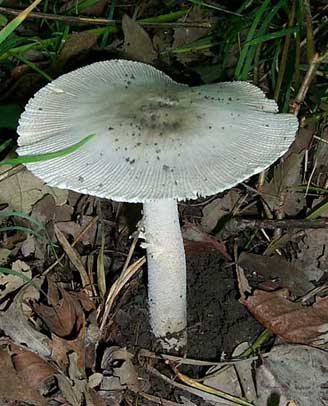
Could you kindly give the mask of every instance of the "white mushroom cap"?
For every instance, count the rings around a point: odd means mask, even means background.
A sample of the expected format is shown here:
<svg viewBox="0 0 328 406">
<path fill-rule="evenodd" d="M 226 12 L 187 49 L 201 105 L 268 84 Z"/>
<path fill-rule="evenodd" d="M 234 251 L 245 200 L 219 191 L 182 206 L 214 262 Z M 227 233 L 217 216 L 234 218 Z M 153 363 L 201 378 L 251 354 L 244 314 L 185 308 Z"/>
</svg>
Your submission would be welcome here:
<svg viewBox="0 0 328 406">
<path fill-rule="evenodd" d="M 28 169 L 52 186 L 71 189 L 79 192 L 113 199 L 117 201 L 144 202 L 160 199 L 172 198 L 180 200 L 215 194 L 233 186 L 268 167 L 286 151 L 294 139 L 298 126 L 297 118 L 289 114 L 277 114 L 276 102 L 267 99 L 261 90 L 247 82 L 220 83 L 195 87 L 190 87 L 177 83 L 153 67 L 142 63 L 122 60 L 113 60 L 95 63 L 59 77 L 39 91 L 29 102 L 19 122 L 18 155 L 37 154 L 56 151 L 76 143 L 88 135 L 95 133 L 95 137 L 71 154 L 47 161 L 27 164 Z"/>
</svg>

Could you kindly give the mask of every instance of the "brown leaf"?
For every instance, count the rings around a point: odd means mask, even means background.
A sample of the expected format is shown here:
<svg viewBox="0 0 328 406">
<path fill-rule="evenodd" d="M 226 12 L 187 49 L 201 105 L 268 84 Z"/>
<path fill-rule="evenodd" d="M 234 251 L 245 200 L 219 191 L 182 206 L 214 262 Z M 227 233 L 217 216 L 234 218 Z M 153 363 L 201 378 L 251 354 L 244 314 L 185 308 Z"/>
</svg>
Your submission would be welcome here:
<svg viewBox="0 0 328 406">
<path fill-rule="evenodd" d="M 328 236 L 327 229 L 320 229 L 304 230 L 304 235 L 302 239 L 298 244 L 298 251 L 295 256 L 297 257 L 293 261 L 294 264 L 305 271 L 311 280 L 319 280 L 326 271 L 328 267 L 328 258 L 327 254 L 328 246 Z"/>
<path fill-rule="evenodd" d="M 122 29 L 124 33 L 124 50 L 125 56 L 131 59 L 136 60 L 147 63 L 153 63 L 157 58 L 157 54 L 154 48 L 151 40 L 147 32 L 135 21 L 125 14 L 122 19 Z"/>
<path fill-rule="evenodd" d="M 246 276 L 251 280 L 255 275 L 256 282 L 260 280 L 260 284 L 259 287 L 264 290 L 268 290 L 263 286 L 269 282 L 270 282 L 271 290 L 279 288 L 288 288 L 294 296 L 302 296 L 315 286 L 310 282 L 306 273 L 301 269 L 297 268 L 280 256 L 276 255 L 271 257 L 242 252 L 238 260 L 238 264 L 246 271 Z"/>
<path fill-rule="evenodd" d="M 60 298 L 57 303 L 52 303 L 51 307 L 43 304 L 33 303 L 33 309 L 42 319 L 48 327 L 51 332 L 62 338 L 71 336 L 72 339 L 77 336 L 83 325 L 84 319 L 82 310 L 78 301 L 62 288 L 57 288 L 58 293 L 60 294 Z M 55 296 L 53 292 L 50 297 L 54 300 Z"/>
<path fill-rule="evenodd" d="M 55 375 L 58 372 L 53 368 L 44 360 L 40 357 L 34 353 L 21 348 L 11 343 L 10 348 L 12 355 L 13 364 L 17 372 L 19 377 L 30 387 L 34 389 L 40 390 L 47 380 Z"/>
<path fill-rule="evenodd" d="M 9 404 L 9 400 L 20 402 L 25 402 L 28 404 L 32 404 L 35 406 L 45 406 L 47 403 L 45 399 L 34 389 L 26 385 L 26 383 L 22 381 L 21 377 L 17 373 L 13 366 L 11 357 L 8 352 L 3 346 L 0 349 L 0 404 L 5 405 Z"/>
<path fill-rule="evenodd" d="M 33 205 L 33 210 L 32 208 L 31 216 L 37 218 L 41 223 L 46 224 L 53 220 L 54 220 L 54 216 L 56 204 L 55 198 L 51 195 L 50 194 L 46 194 L 39 200 Z"/>
<path fill-rule="evenodd" d="M 77 366 L 82 373 L 85 368 L 85 327 L 83 326 L 80 330 L 78 335 L 76 338 L 68 340 L 55 335 L 54 333 L 52 336 L 52 340 L 51 344 L 52 350 L 52 359 L 58 363 L 62 368 L 67 368 L 69 365 L 69 354 L 73 352 L 77 353 Z"/>
<path fill-rule="evenodd" d="M 312 344 L 323 339 L 321 333 L 326 331 L 326 326 L 328 322 L 328 297 L 322 299 L 318 299 L 312 306 L 306 306 L 301 303 L 296 303 L 289 300 L 289 293 L 287 289 L 281 289 L 274 292 L 267 292 L 259 290 L 255 290 L 253 295 L 246 300 L 241 301 L 248 309 L 258 321 L 275 334 L 288 341 L 304 344 Z"/>
<path fill-rule="evenodd" d="M 190 223 L 186 222 L 185 223 L 182 230 L 184 240 L 185 248 L 191 252 L 215 250 L 220 252 L 223 257 L 228 261 L 232 260 L 227 250 L 225 245 L 212 236 L 199 230 L 197 227 Z"/>
<path fill-rule="evenodd" d="M 0 319 L 0 330 L 2 330 L 6 336 L 10 337 L 15 343 L 23 344 L 24 345 L 34 352 L 46 357 L 50 356 L 51 352 L 49 346 L 49 340 L 47 336 L 36 330 L 28 320 L 30 311 L 26 311 L 27 306 L 23 304 L 29 301 L 39 298 L 39 292 L 33 285 L 25 285 L 14 298 L 13 302 L 6 311 L 2 311 Z M 35 279 L 34 280 L 34 285 L 41 286 L 41 282 Z"/>
<path fill-rule="evenodd" d="M 294 216 L 300 212 L 305 206 L 305 200 L 304 193 L 299 192 L 294 188 L 298 185 L 302 184 L 301 164 L 304 157 L 304 153 L 291 153 L 285 160 L 280 162 L 274 169 L 273 178 L 269 183 L 265 183 L 262 188 L 263 196 L 266 202 L 271 208 L 273 210 L 279 210 L 283 211 L 290 216 Z"/>
<path fill-rule="evenodd" d="M 202 210 L 203 216 L 201 220 L 201 224 L 203 231 L 207 232 L 211 232 L 216 226 L 219 220 L 223 217 L 229 215 L 233 215 L 236 207 L 242 196 L 239 190 L 232 189 L 223 195 L 225 196 L 213 200 L 205 206 Z"/>
<path fill-rule="evenodd" d="M 56 70 L 65 65 L 68 60 L 72 58 L 77 56 L 83 52 L 88 51 L 96 45 L 99 35 L 97 34 L 85 31 L 77 32 L 72 33 L 66 41 L 62 50 L 60 53 L 59 57 L 56 62 Z"/>
<path fill-rule="evenodd" d="M 171 48 L 177 48 L 182 47 L 203 37 L 210 32 L 210 28 L 181 27 L 177 27 L 174 31 L 174 40 Z M 186 18 L 185 16 L 178 20 L 180 21 L 193 23 L 191 22 L 214 22 L 212 15 L 208 13 L 208 10 L 204 11 L 201 7 L 194 6 L 196 7 L 192 7 Z M 192 61 L 199 60 L 199 55 L 190 52 L 188 53 L 182 53 L 176 55 L 177 59 L 183 63 L 187 63 Z M 208 51 L 204 50 L 204 54 L 208 53 Z"/>
</svg>

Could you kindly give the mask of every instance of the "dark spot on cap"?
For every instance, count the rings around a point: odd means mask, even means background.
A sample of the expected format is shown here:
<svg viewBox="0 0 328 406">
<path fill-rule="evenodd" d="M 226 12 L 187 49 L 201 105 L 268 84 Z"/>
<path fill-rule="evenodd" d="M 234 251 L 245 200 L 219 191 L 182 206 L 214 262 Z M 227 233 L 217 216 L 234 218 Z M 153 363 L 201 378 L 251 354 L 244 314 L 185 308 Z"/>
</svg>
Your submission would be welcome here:
<svg viewBox="0 0 328 406">
<path fill-rule="evenodd" d="M 81 176 L 79 176 L 78 179 L 80 182 L 84 182 L 84 178 Z"/>
<path fill-rule="evenodd" d="M 40 107 L 37 109 L 40 111 L 44 110 Z"/>
<path fill-rule="evenodd" d="M 212 126 L 209 126 L 209 129 L 212 129 Z"/>
<path fill-rule="evenodd" d="M 164 171 L 168 171 L 170 169 L 168 165 L 163 165 L 163 167 L 162 167 Z"/>
<path fill-rule="evenodd" d="M 232 101 L 232 97 L 229 97 L 228 100 L 231 101 Z"/>
<path fill-rule="evenodd" d="M 112 127 L 108 127 L 109 132 L 110 131 L 114 130 L 114 128 Z"/>
</svg>

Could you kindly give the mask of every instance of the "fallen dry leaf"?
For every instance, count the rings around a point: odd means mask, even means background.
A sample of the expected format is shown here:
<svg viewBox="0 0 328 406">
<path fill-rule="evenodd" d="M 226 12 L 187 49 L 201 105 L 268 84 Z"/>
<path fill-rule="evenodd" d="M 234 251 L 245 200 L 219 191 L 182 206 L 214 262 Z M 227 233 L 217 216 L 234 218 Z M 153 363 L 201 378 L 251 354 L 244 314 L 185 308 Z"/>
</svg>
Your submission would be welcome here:
<svg viewBox="0 0 328 406">
<path fill-rule="evenodd" d="M 279 255 L 269 256 L 264 256 L 244 252 L 239 256 L 238 263 L 246 272 L 246 276 L 251 282 L 254 277 L 256 282 L 260 282 L 257 287 L 264 290 L 275 290 L 279 288 L 288 288 L 291 293 L 296 296 L 302 296 L 310 290 L 314 288 L 314 285 L 309 281 L 308 276 L 301 268 L 297 268 Z"/>
<path fill-rule="evenodd" d="M 221 243 L 214 237 L 208 234 L 203 232 L 191 223 L 185 222 L 185 223 L 182 229 L 184 243 L 186 250 L 192 252 L 207 251 L 211 250 L 219 251 L 224 258 L 228 261 L 232 260 L 226 248 L 225 244 Z"/>
<path fill-rule="evenodd" d="M 289 293 L 287 289 L 282 289 L 272 292 L 267 292 L 259 290 L 255 290 L 253 295 L 241 301 L 253 315 L 256 319 L 268 329 L 285 340 L 302 344 L 313 344 L 322 341 L 326 342 L 325 334 L 327 330 L 328 320 L 328 297 L 322 298 L 318 297 L 316 302 L 311 306 L 306 306 L 301 303 L 292 302 L 289 298 Z"/>
<path fill-rule="evenodd" d="M 54 368 L 49 365 L 46 361 L 36 354 L 32 352 L 26 350 L 13 344 L 10 345 L 10 350 L 12 357 L 14 367 L 17 372 L 19 377 L 25 382 L 28 387 L 41 391 L 42 394 L 47 392 L 46 388 L 49 383 L 49 378 L 52 378 L 57 372 Z"/>
<path fill-rule="evenodd" d="M 178 27 L 174 29 L 174 40 L 172 45 L 172 49 L 182 47 L 207 35 L 208 35 L 211 30 L 210 28 L 204 28 L 182 27 Z M 204 11 L 202 7 L 193 6 L 186 16 L 182 17 L 179 21 L 183 22 L 196 23 L 203 22 L 201 23 L 210 22 L 214 22 L 213 16 L 207 11 L 209 10 Z M 176 56 L 179 61 L 183 63 L 193 62 L 191 61 L 199 60 L 199 55 L 198 55 L 191 52 L 178 54 Z M 208 50 L 204 50 L 204 54 L 208 54 L 210 52 Z"/>
<path fill-rule="evenodd" d="M 55 220 L 54 219 L 56 204 L 55 200 L 53 196 L 49 194 L 47 194 L 44 196 L 38 201 L 34 204 L 32 209 L 31 216 L 38 219 L 39 221 L 45 225 L 51 221 Z"/>
<path fill-rule="evenodd" d="M 302 163 L 304 156 L 304 152 L 302 153 L 291 153 L 286 159 L 275 166 L 273 176 L 271 181 L 264 184 L 261 190 L 263 193 L 263 198 L 272 210 L 277 211 L 281 211 L 290 216 L 296 216 L 306 205 L 304 192 L 299 192 L 296 187 L 302 184 Z"/>
<path fill-rule="evenodd" d="M 120 389 L 128 388 L 137 393 L 140 389 L 140 384 L 136 370 L 132 360 L 134 355 L 127 351 L 126 348 L 121 348 L 117 346 L 113 346 L 106 349 L 101 362 L 101 368 L 106 371 L 111 371 L 111 378 L 106 373 L 108 379 L 104 378 L 101 384 L 101 389 L 111 390 L 115 388 Z"/>
<path fill-rule="evenodd" d="M 298 251 L 295 256 L 297 256 L 292 261 L 295 266 L 301 269 L 307 274 L 309 279 L 318 281 L 328 268 L 328 258 L 327 254 L 328 246 L 328 234 L 327 229 L 323 228 L 324 229 L 318 229 L 304 230 L 304 235 L 302 239 L 298 244 Z"/>
<path fill-rule="evenodd" d="M 6 406 L 10 401 L 25 402 L 24 404 L 29 404 L 35 406 L 46 406 L 47 404 L 46 400 L 40 395 L 38 391 L 26 385 L 26 384 L 18 374 L 14 368 L 12 361 L 12 358 L 5 346 L 1 346 L 0 349 L 0 404 Z"/>
<path fill-rule="evenodd" d="M 99 34 L 92 33 L 87 31 L 83 31 L 81 32 L 75 32 L 71 34 L 65 42 L 64 46 L 60 53 L 59 57 L 56 61 L 56 70 L 58 70 L 65 65 L 68 60 L 79 55 L 83 52 L 89 51 L 92 47 L 96 45 L 99 35 Z"/>
<path fill-rule="evenodd" d="M 34 204 L 47 194 L 51 194 L 55 199 L 57 205 L 60 206 L 66 202 L 68 194 L 68 191 L 63 189 L 52 188 L 46 185 L 39 179 L 26 169 L 24 169 L 13 176 L 9 177 L 1 182 L 0 195 L 0 200 L 8 203 L 10 210 L 22 211 L 26 213 L 30 213 Z M 3 166 L 0 170 L 0 174 L 8 170 L 11 166 Z"/>
<path fill-rule="evenodd" d="M 233 189 L 225 193 L 224 197 L 214 199 L 209 203 L 202 209 L 203 216 L 201 220 L 201 224 L 203 231 L 207 232 L 211 232 L 216 226 L 218 222 L 222 217 L 233 214 L 233 211 L 241 197 L 241 192 Z"/>
<path fill-rule="evenodd" d="M 78 301 L 62 288 L 57 288 L 59 294 L 57 303 L 53 303 L 49 306 L 43 304 L 33 303 L 33 309 L 36 313 L 44 322 L 51 332 L 62 338 L 68 337 L 75 338 L 79 334 L 84 322 L 84 318 L 82 310 Z M 52 300 L 55 300 L 55 293 L 52 291 Z"/>
<path fill-rule="evenodd" d="M 79 224 L 73 221 L 64 221 L 56 222 L 56 226 L 60 231 L 73 237 L 74 240 L 80 235 L 82 231 L 94 218 L 90 216 L 82 215 L 79 220 Z M 95 240 L 97 229 L 97 225 L 95 222 L 79 239 L 83 244 L 88 245 L 92 244 Z"/>
<path fill-rule="evenodd" d="M 147 32 L 135 21 L 125 14 L 122 19 L 122 28 L 124 35 L 124 52 L 125 56 L 131 59 L 136 60 L 141 62 L 150 63 L 154 62 L 157 58 L 157 54 L 154 48 L 151 40 Z"/>
<path fill-rule="evenodd" d="M 15 275 L 6 274 L 4 273 L 0 273 L 0 284 L 1 288 L 0 293 L 0 300 L 4 299 L 7 296 L 11 293 L 15 291 L 26 283 L 27 281 Z M 31 279 L 32 273 L 30 267 L 24 262 L 20 260 L 15 260 L 17 261 L 13 262 L 11 267 L 15 272 L 21 272 L 24 277 Z"/>
<path fill-rule="evenodd" d="M 28 317 L 23 309 L 24 304 L 28 302 L 33 298 L 34 299 L 39 297 L 39 292 L 33 285 L 27 285 L 20 289 L 19 293 L 15 297 L 13 302 L 7 310 L 1 312 L 0 323 L 0 330 L 2 330 L 6 336 L 10 337 L 14 343 L 25 345 L 27 348 L 41 356 L 48 357 L 51 353 L 48 337 L 36 330 L 28 320 Z M 35 285 L 41 285 L 41 281 L 33 280 Z"/>
<path fill-rule="evenodd" d="M 324 405 L 328 395 L 327 376 L 328 352 L 320 349 L 301 345 L 280 345 L 275 347 L 267 354 L 262 359 L 262 364 L 256 371 L 256 378 L 257 390 L 259 398 L 255 403 L 259 405 L 268 405 L 273 392 L 279 396 L 280 400 L 279 405 L 289 405 L 293 399 L 295 405 L 307 406 Z"/>
</svg>

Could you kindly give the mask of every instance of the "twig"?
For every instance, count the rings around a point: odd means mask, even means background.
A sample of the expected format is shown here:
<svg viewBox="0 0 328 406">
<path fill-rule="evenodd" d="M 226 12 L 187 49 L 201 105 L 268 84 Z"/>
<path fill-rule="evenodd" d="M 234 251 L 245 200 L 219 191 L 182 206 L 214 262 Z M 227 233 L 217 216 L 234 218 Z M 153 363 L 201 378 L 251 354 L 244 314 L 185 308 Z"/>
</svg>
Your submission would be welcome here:
<svg viewBox="0 0 328 406">
<path fill-rule="evenodd" d="M 71 246 L 74 247 L 77 243 L 82 237 L 98 220 L 98 216 L 96 216 L 85 226 L 77 236 L 73 242 Z M 65 253 L 63 253 L 58 259 L 43 272 L 43 275 L 46 275 L 48 273 L 65 257 Z"/>
<path fill-rule="evenodd" d="M 17 174 L 26 168 L 25 167 L 25 166 L 21 164 L 10 167 L 0 174 L 0 182 L 7 179 L 12 176 L 16 175 Z"/>
<path fill-rule="evenodd" d="M 248 219 L 235 217 L 226 225 L 226 229 L 235 231 L 237 233 L 243 230 L 251 228 L 267 229 L 274 230 L 277 228 L 281 228 L 289 230 L 304 229 L 317 229 L 328 228 L 328 218 L 312 219 Z"/>
<path fill-rule="evenodd" d="M 177 403 L 166 399 L 161 398 L 163 397 L 159 397 L 143 392 L 138 392 L 138 395 L 154 403 L 158 404 L 162 406 L 177 406 L 182 405 L 181 403 Z"/>
<path fill-rule="evenodd" d="M 55 234 L 63 249 L 70 260 L 74 266 L 80 274 L 81 279 L 83 288 L 84 288 L 89 296 L 92 297 L 93 293 L 92 288 L 91 282 L 88 274 L 85 268 L 80 256 L 68 241 L 60 229 L 55 224 L 54 228 Z"/>
<path fill-rule="evenodd" d="M 314 34 L 313 29 L 313 25 L 311 12 L 310 1 L 308 0 L 304 0 L 304 8 L 306 19 L 306 23 L 307 43 L 307 54 L 308 62 L 311 63 L 315 53 Z"/>
<path fill-rule="evenodd" d="M 314 78 L 316 73 L 323 58 L 321 57 L 320 57 L 319 53 L 315 53 L 311 62 L 308 70 L 301 85 L 294 102 L 292 105 L 291 110 L 292 113 L 296 114 L 299 112 L 301 105 L 303 102 L 309 89 L 311 83 Z"/>
<path fill-rule="evenodd" d="M 176 382 L 165 375 L 160 373 L 158 370 L 150 366 L 147 366 L 147 370 L 152 374 L 160 378 L 166 382 L 173 386 L 191 393 L 199 397 L 208 401 L 215 402 L 217 403 L 219 399 L 219 396 L 204 391 L 198 388 L 180 383 Z M 252 404 L 247 402 L 243 404 L 249 406 L 253 406 Z M 234 401 L 230 401 L 233 402 L 230 404 L 239 404 Z M 237 398 L 232 397 L 235 399 Z"/>
<path fill-rule="evenodd" d="M 114 282 L 109 291 L 106 301 L 105 308 L 100 326 L 100 337 L 101 337 L 107 321 L 108 316 L 115 300 L 117 296 L 122 289 L 129 280 L 139 271 L 146 261 L 145 257 L 143 257 L 126 269 L 126 271 L 121 273 L 120 277 Z"/>
<path fill-rule="evenodd" d="M 238 359 L 227 361 L 219 362 L 199 360 L 195 359 L 187 358 L 166 354 L 157 354 L 146 349 L 141 349 L 138 353 L 138 357 L 142 357 L 154 359 L 159 359 L 166 360 L 180 364 L 185 365 L 208 366 L 217 366 L 215 367 L 231 366 L 245 360 L 243 359 Z M 257 359 L 257 356 L 250 359 Z"/>
<path fill-rule="evenodd" d="M 224 392 L 201 383 L 179 372 L 177 368 L 171 365 L 178 379 L 189 386 L 199 390 L 204 393 L 213 395 L 219 398 L 227 400 L 237 405 L 249 406 L 253 406 L 253 404 L 236 396 L 233 396 Z"/>
<path fill-rule="evenodd" d="M 289 33 L 285 38 L 279 69 L 279 73 L 278 75 L 277 82 L 274 93 L 274 98 L 277 102 L 279 97 L 281 87 L 285 73 L 287 62 L 288 53 L 290 45 L 291 40 L 291 36 Z M 295 2 L 292 2 L 292 7 L 290 11 L 289 16 L 288 26 L 289 28 L 293 26 L 295 17 Z"/>
<path fill-rule="evenodd" d="M 121 20 L 113 20 L 102 18 L 97 18 L 68 16 L 48 13 L 38 12 L 30 12 L 27 18 L 34 19 L 44 19 L 48 20 L 59 21 L 72 24 L 80 25 L 82 24 L 87 25 L 91 25 L 112 26 L 121 25 Z M 213 24 L 209 22 L 147 22 L 138 20 L 137 23 L 144 27 L 155 28 L 174 28 L 179 27 L 204 29 L 205 28 L 212 28 Z M 4 7 L 0 7 L 0 13 L 16 16 L 20 14 L 22 10 L 8 8 Z"/>
</svg>

